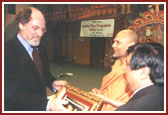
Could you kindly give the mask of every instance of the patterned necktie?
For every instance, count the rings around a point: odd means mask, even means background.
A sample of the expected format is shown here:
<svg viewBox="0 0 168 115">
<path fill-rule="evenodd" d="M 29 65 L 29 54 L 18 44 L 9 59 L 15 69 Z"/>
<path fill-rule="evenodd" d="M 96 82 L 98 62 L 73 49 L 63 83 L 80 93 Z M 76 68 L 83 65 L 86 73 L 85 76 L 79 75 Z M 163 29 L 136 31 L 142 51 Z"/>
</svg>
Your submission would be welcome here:
<svg viewBox="0 0 168 115">
<path fill-rule="evenodd" d="M 32 55 L 33 59 L 33 61 L 39 73 L 41 81 L 43 81 L 43 75 L 42 64 L 41 59 L 39 53 L 36 48 L 37 47 L 32 47 L 33 49 Z"/>
</svg>

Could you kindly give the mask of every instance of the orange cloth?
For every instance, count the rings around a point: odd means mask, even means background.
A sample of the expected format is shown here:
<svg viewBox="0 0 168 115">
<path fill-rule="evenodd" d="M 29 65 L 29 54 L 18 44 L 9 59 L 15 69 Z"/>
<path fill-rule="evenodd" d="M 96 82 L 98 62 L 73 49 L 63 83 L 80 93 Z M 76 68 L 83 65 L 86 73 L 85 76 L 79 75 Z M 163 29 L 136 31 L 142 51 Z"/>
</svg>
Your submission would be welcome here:
<svg viewBox="0 0 168 115">
<path fill-rule="evenodd" d="M 109 98 L 120 102 L 124 102 L 124 103 L 128 101 L 129 100 L 131 95 L 132 95 L 132 92 L 131 92 L 126 84 L 125 72 L 124 72 L 123 68 L 125 64 L 122 64 L 121 66 L 121 61 L 118 59 L 112 67 L 112 71 L 106 75 L 104 76 L 101 88 L 100 89 L 101 94 L 105 95 L 104 96 Z M 116 109 L 117 108 L 111 105 L 106 103 L 104 103 L 102 110 L 103 111 L 111 111 Z"/>
</svg>

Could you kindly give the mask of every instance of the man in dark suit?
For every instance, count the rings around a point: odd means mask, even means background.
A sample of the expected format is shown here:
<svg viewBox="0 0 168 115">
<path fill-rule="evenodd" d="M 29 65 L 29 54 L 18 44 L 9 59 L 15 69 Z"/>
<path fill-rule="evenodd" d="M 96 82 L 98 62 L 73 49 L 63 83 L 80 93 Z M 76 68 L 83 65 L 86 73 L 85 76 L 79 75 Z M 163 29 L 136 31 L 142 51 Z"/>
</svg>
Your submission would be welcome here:
<svg viewBox="0 0 168 115">
<path fill-rule="evenodd" d="M 47 55 L 45 51 L 41 47 L 40 42 L 43 35 L 46 30 L 45 27 L 45 21 L 44 17 L 40 11 L 35 8 L 32 7 L 23 9 L 16 17 L 16 22 L 19 28 L 19 32 L 13 39 L 9 41 L 5 44 L 4 53 L 4 109 L 6 111 L 34 111 L 57 110 L 67 110 L 63 107 L 64 101 L 55 99 L 47 101 L 46 86 L 47 86 L 52 90 L 57 91 L 68 82 L 61 80 L 55 80 L 53 76 L 49 73 L 49 65 L 47 59 Z"/>
<path fill-rule="evenodd" d="M 134 92 L 131 99 L 125 104 L 117 108 L 116 111 L 163 111 L 164 109 L 164 48 L 160 44 L 154 43 L 141 43 L 129 48 L 127 52 L 127 64 L 125 68 L 127 83 L 128 87 Z"/>
</svg>

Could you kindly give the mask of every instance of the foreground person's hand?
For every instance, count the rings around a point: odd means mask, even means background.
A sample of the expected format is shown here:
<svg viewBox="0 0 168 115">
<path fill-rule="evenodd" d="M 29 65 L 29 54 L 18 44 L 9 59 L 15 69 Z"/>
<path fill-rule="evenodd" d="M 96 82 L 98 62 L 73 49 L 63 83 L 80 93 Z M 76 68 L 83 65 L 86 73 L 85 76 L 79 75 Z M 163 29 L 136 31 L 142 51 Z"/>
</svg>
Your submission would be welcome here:
<svg viewBox="0 0 168 115">
<path fill-rule="evenodd" d="M 67 105 L 69 102 L 65 100 L 62 99 L 66 91 L 64 87 L 63 90 L 59 95 L 57 98 L 52 99 L 48 100 L 50 101 L 49 108 L 50 111 L 68 111 L 70 110 L 66 109 L 64 105 Z"/>
<path fill-rule="evenodd" d="M 59 90 L 68 83 L 64 80 L 55 80 L 53 85 L 54 89 Z"/>
</svg>

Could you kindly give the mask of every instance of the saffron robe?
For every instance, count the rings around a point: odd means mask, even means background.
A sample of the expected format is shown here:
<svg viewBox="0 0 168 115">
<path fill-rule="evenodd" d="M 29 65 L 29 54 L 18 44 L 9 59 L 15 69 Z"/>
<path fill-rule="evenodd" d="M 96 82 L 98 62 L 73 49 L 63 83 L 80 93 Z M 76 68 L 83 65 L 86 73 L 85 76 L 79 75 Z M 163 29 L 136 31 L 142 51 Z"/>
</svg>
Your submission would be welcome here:
<svg viewBox="0 0 168 115">
<path fill-rule="evenodd" d="M 106 75 L 105 75 L 103 79 L 101 88 L 100 89 L 100 94 L 104 95 L 106 97 L 110 98 L 110 99 L 125 103 L 129 100 L 131 95 L 132 95 L 132 91 L 130 91 L 126 83 L 126 79 L 124 70 L 123 69 L 125 65 L 126 64 L 121 64 L 121 61 L 118 59 L 112 67 L 112 71 Z M 111 105 L 106 103 L 104 103 L 104 104 L 101 111 L 112 111 L 116 109 L 117 108 Z"/>
</svg>

